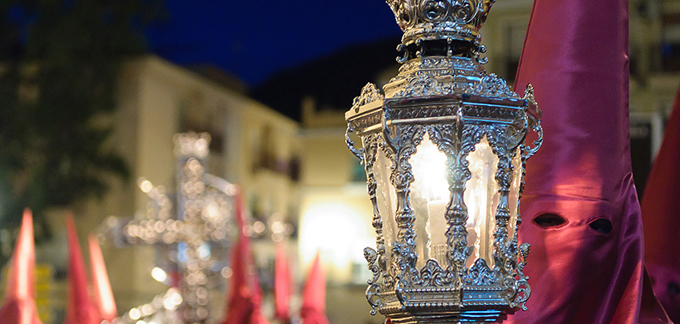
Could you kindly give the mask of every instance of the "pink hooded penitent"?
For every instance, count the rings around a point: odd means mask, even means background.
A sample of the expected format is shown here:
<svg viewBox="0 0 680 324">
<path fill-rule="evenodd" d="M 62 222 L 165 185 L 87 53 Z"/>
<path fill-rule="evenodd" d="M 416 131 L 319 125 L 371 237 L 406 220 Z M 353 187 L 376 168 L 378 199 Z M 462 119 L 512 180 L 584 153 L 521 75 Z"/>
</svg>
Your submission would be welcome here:
<svg viewBox="0 0 680 324">
<path fill-rule="evenodd" d="M 275 306 L 275 318 L 287 323 L 290 319 L 289 308 L 289 301 L 293 285 L 286 253 L 283 243 L 276 244 L 274 284 Z"/>
<path fill-rule="evenodd" d="M 642 203 L 642 213 L 645 235 L 645 263 L 650 276 L 653 282 L 654 292 L 672 320 L 676 323 L 680 323 L 680 191 L 680 89 L 676 97 L 670 118 L 667 123 L 662 145 L 654 163 L 646 185 Z"/>
<path fill-rule="evenodd" d="M 98 241 L 95 235 L 91 234 L 88 238 L 93 286 L 94 299 L 101 319 L 110 321 L 117 316 L 117 310 L 104 260 Z"/>
<path fill-rule="evenodd" d="M 320 261 L 321 260 L 318 251 L 309 271 L 303 293 L 303 303 L 300 314 L 304 324 L 328 324 L 329 321 L 326 315 L 326 280 L 325 271 Z"/>
<path fill-rule="evenodd" d="M 536 100 L 543 112 L 544 145 L 536 155 L 528 161 L 525 192 L 522 199 L 520 240 L 532 244 L 526 271 L 532 289 L 526 312 L 520 311 L 510 318 L 510 323 L 586 323 L 591 324 L 638 323 L 643 273 L 643 241 L 640 208 L 633 182 L 629 145 L 628 92 L 629 67 L 628 50 L 628 2 L 624 0 L 535 0 L 515 85 L 515 90 L 521 93 L 529 82 L 534 85 Z"/>
<path fill-rule="evenodd" d="M 261 290 L 256 272 L 255 272 L 252 253 L 249 238 L 244 232 L 245 220 L 245 214 L 242 195 L 240 189 L 234 198 L 236 218 L 239 231 L 239 238 L 232 250 L 231 261 L 232 275 L 226 317 L 222 324 L 268 324 L 267 320 L 261 312 Z"/>
<path fill-rule="evenodd" d="M 9 273 L 7 280 L 6 291 L 2 308 L 0 308 L 0 323 L 7 324 L 41 324 L 37 311 L 35 301 L 34 269 L 35 265 L 35 253 L 32 214 L 29 209 L 25 209 L 23 215 L 22 224 L 12 257 Z"/>
<path fill-rule="evenodd" d="M 73 216 L 69 214 L 66 218 L 66 225 L 68 240 L 69 253 L 68 276 L 68 299 L 65 319 L 64 324 L 99 324 L 101 321 L 96 307 L 88 293 L 88 284 L 87 275 L 77 235 Z"/>
</svg>

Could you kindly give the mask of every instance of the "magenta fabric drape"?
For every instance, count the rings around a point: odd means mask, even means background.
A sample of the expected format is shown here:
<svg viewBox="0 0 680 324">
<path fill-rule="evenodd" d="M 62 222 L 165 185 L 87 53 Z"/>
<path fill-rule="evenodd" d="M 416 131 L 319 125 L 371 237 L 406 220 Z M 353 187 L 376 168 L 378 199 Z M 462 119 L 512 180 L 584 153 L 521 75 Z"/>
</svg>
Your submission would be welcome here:
<svg viewBox="0 0 680 324">
<path fill-rule="evenodd" d="M 535 0 L 516 81 L 516 92 L 521 93 L 528 83 L 533 84 L 537 103 L 543 111 L 544 145 L 534 158 L 528 160 L 525 192 L 522 199 L 520 240 L 532 244 L 526 270 L 532 290 L 526 312 L 519 311 L 508 319 L 510 323 L 638 323 L 643 273 L 643 243 L 640 210 L 633 182 L 629 150 L 628 91 L 628 3 L 624 0 Z"/>
</svg>

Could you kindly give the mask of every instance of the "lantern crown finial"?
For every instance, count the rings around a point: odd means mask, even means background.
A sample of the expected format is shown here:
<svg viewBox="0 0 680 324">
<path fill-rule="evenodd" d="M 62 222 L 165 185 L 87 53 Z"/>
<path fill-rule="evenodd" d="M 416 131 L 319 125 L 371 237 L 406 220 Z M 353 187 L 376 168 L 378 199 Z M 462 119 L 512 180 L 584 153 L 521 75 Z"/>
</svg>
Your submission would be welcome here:
<svg viewBox="0 0 680 324">
<path fill-rule="evenodd" d="M 397 23 L 404 32 L 401 43 L 406 46 L 424 41 L 437 41 L 458 42 L 462 45 L 470 44 L 478 48 L 480 39 L 479 30 L 485 22 L 489 11 L 496 0 L 385 0 L 395 15 Z"/>
</svg>

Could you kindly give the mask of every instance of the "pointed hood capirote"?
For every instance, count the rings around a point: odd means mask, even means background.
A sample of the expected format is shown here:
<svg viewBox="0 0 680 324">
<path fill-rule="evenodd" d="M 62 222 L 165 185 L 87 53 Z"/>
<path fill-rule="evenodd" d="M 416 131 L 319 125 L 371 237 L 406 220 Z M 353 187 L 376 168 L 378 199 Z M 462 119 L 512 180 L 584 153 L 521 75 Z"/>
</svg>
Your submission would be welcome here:
<svg viewBox="0 0 680 324">
<path fill-rule="evenodd" d="M 275 297 L 275 318 L 287 323 L 290 319 L 289 309 L 290 293 L 291 295 L 293 285 L 284 244 L 279 242 L 276 246 L 275 265 L 274 293 Z"/>
<path fill-rule="evenodd" d="M 524 223 L 520 230 L 520 240 L 532 244 L 526 270 L 532 290 L 527 312 L 518 312 L 508 321 L 515 323 L 638 323 L 643 270 L 642 231 L 640 210 L 633 182 L 629 146 L 628 96 L 628 2 L 624 0 L 593 1 L 589 0 L 535 0 L 514 89 L 521 90 L 530 82 L 534 86 L 536 100 L 543 111 L 544 144 L 527 165 L 526 185 L 521 206 L 521 213 Z"/>
<path fill-rule="evenodd" d="M 25 209 L 23 215 L 21 228 L 19 234 L 12 257 L 8 275 L 5 295 L 2 308 L 0 308 L 0 323 L 7 324 L 41 324 L 37 311 L 35 301 L 35 286 L 34 282 L 35 252 L 32 215 L 30 209 Z"/>
<path fill-rule="evenodd" d="M 98 241 L 95 235 L 91 234 L 88 238 L 92 277 L 94 298 L 101 320 L 105 320 L 112 321 L 117 315 L 117 310 L 105 263 Z"/>
<path fill-rule="evenodd" d="M 234 198 L 235 210 L 235 214 L 239 231 L 239 238 L 232 250 L 231 261 L 231 265 L 232 272 L 226 317 L 222 324 L 268 324 L 267 320 L 261 312 L 261 306 L 262 294 L 257 274 L 254 267 L 254 263 L 248 235 L 244 232 L 245 226 L 245 213 L 241 189 L 239 188 Z"/>
<path fill-rule="evenodd" d="M 680 235 L 678 235 L 678 224 L 680 220 L 680 89 L 678 89 L 672 112 L 667 124 L 662 144 L 649 176 L 642 201 L 642 215 L 644 224 L 645 240 L 645 263 L 654 284 L 654 291 L 672 320 L 676 323 L 680 323 L 680 254 L 677 249 L 680 244 Z"/>
<path fill-rule="evenodd" d="M 310 324 L 328 324 L 329 321 L 326 315 L 326 279 L 325 270 L 320 261 L 320 256 L 318 252 L 317 253 L 309 271 L 303 292 L 303 304 L 300 313 L 303 323 Z"/>
<path fill-rule="evenodd" d="M 68 214 L 66 218 L 66 225 L 69 251 L 68 274 L 68 297 L 66 313 L 64 324 L 99 324 L 101 321 L 95 305 L 92 301 L 88 293 L 88 285 L 87 274 L 78 239 L 74 220 L 72 215 Z"/>
</svg>

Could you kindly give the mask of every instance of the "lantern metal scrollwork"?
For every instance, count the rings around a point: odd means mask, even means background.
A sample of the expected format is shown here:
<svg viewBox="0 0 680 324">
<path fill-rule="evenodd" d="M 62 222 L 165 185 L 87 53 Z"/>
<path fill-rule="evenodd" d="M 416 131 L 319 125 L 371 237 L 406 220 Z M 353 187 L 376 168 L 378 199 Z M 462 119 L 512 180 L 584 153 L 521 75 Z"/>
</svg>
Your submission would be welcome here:
<svg viewBox="0 0 680 324">
<path fill-rule="evenodd" d="M 379 311 L 394 323 L 445 323 L 501 321 L 508 312 L 524 309 L 531 290 L 523 272 L 530 245 L 518 241 L 519 206 L 527 160 L 536 153 L 542 143 L 541 112 L 535 102 L 531 85 L 527 86 L 523 98 L 513 92 L 502 78 L 486 72 L 479 54 L 484 52 L 478 32 L 494 0 L 387 0 L 405 34 L 398 49 L 403 52 L 399 74 L 383 87 L 384 94 L 372 83 L 367 84 L 346 115 L 348 125 L 346 140 L 349 148 L 365 165 L 368 191 L 373 207 L 373 226 L 376 232 L 376 249 L 366 248 L 364 252 L 373 276 L 369 281 L 366 296 L 374 314 Z M 362 148 L 354 147 L 352 133 L 361 139 Z M 535 132 L 535 140 L 527 140 L 528 132 Z"/>
</svg>

